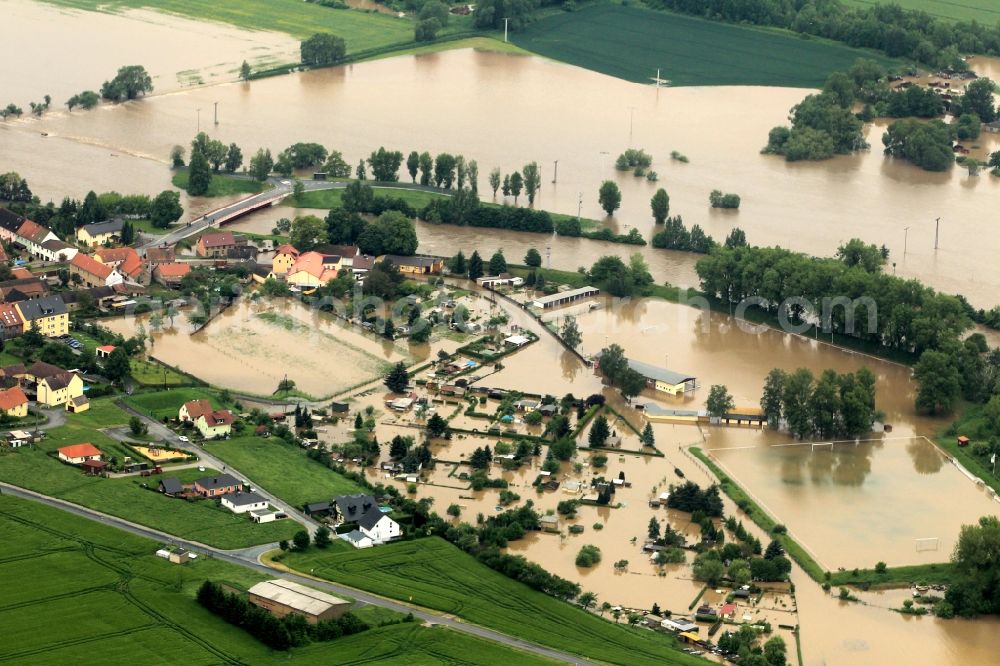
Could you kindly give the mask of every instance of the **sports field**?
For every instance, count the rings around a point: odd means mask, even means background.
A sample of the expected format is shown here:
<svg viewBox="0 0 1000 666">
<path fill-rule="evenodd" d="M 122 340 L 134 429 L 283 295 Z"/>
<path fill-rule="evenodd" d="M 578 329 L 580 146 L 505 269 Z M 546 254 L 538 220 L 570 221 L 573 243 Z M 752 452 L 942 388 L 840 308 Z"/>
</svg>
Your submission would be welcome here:
<svg viewBox="0 0 1000 666">
<path fill-rule="evenodd" d="M 439 538 L 427 538 L 358 551 L 340 541 L 326 551 L 311 550 L 305 553 L 288 553 L 282 563 L 295 569 L 382 595 L 458 616 L 468 621 L 540 644 L 608 663 L 664 666 L 705 663 L 675 650 L 674 640 L 662 634 L 615 624 L 528 587 L 486 567 L 456 547 Z"/>
<path fill-rule="evenodd" d="M 937 17 L 964 21 L 975 20 L 982 24 L 993 25 L 1000 21 L 1000 4 L 994 0 L 893 0 L 893 4 L 897 4 L 905 9 L 920 10 Z M 864 7 L 879 4 L 888 4 L 879 0 L 843 0 L 845 5 L 851 5 Z"/>
<path fill-rule="evenodd" d="M 204 556 L 183 567 L 152 555 L 160 544 L 35 503 L 0 495 L 0 540 L 5 544 L 0 560 L 0 579 L 5 583 L 0 601 L 4 640 L 0 642 L 0 662 L 38 665 L 131 663 L 156 664 L 278 664 L 292 660 L 297 664 L 445 664 L 474 663 L 493 665 L 516 663 L 533 665 L 551 663 L 504 647 L 438 627 L 430 629 L 411 623 L 380 627 L 336 641 L 311 645 L 285 653 L 273 652 L 242 631 L 201 608 L 195 601 L 196 588 L 207 578 L 242 590 L 268 577 Z M 359 616 L 372 624 L 396 615 L 382 609 L 367 607 L 358 610 Z"/>
<path fill-rule="evenodd" d="M 662 78 L 669 79 L 673 85 L 762 85 L 800 87 L 820 87 L 830 72 L 845 69 L 859 57 L 876 57 L 868 52 L 828 42 L 800 38 L 787 33 L 727 24 L 662 12 L 598 3 L 575 12 L 556 14 L 530 25 L 528 29 L 511 37 L 518 46 L 547 57 L 631 81 L 649 83 L 660 67 Z"/>
</svg>

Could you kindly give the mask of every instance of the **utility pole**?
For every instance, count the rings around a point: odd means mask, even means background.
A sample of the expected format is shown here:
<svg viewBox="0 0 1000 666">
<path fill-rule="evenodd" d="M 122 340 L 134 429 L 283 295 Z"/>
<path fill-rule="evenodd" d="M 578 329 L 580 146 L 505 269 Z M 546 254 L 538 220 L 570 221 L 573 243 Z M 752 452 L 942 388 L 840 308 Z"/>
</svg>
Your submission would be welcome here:
<svg viewBox="0 0 1000 666">
<path fill-rule="evenodd" d="M 583 197 L 582 192 L 579 193 L 578 204 L 578 222 L 582 221 L 581 220 L 582 205 Z"/>
<path fill-rule="evenodd" d="M 218 117 L 218 101 L 214 102 L 214 124 L 217 125 L 219 124 Z"/>
<path fill-rule="evenodd" d="M 509 18 L 503 18 L 504 22 L 504 43 L 508 43 L 508 24 Z"/>
<path fill-rule="evenodd" d="M 633 146 L 632 145 L 633 129 L 633 118 L 636 107 L 632 106 L 629 106 L 630 114 L 629 137 L 629 147 Z"/>
<path fill-rule="evenodd" d="M 551 269 L 551 245 L 546 245 L 546 269 Z"/>
<path fill-rule="evenodd" d="M 940 217 L 936 218 L 935 240 L 934 249 L 937 250 L 939 246 L 938 244 L 939 236 L 939 229 Z"/>
<path fill-rule="evenodd" d="M 200 108 L 198 108 L 197 111 L 197 130 L 199 134 L 200 132 Z"/>
<path fill-rule="evenodd" d="M 559 160 L 555 160 L 554 163 L 554 174 L 552 182 L 554 185 L 557 181 L 558 165 Z"/>
<path fill-rule="evenodd" d="M 904 257 L 905 257 L 907 253 L 908 233 L 908 229 L 910 228 L 909 226 L 904 228 Z"/>
</svg>

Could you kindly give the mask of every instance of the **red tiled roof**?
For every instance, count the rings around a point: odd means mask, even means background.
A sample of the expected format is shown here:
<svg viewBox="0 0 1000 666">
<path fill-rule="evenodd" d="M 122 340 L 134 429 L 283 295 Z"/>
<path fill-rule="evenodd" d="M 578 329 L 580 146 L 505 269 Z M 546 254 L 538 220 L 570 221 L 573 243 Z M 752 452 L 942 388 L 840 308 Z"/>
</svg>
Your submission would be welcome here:
<svg viewBox="0 0 1000 666">
<path fill-rule="evenodd" d="M 0 304 L 0 325 L 6 328 L 18 328 L 23 327 L 23 322 L 14 304 L 9 303 L 5 304 Z"/>
<path fill-rule="evenodd" d="M 35 277 L 29 270 L 22 267 L 16 267 L 11 269 L 11 275 L 16 279 L 29 279 Z M 7 260 L 5 257 L 4 259 L 0 259 L 0 261 L 6 262 Z M 2 250 L 1 246 L 0 250 Z"/>
<path fill-rule="evenodd" d="M 88 255 L 81 253 L 77 253 L 71 261 L 71 265 L 82 271 L 97 277 L 102 280 L 106 280 L 108 276 L 112 274 L 113 268 L 97 261 Z"/>
<path fill-rule="evenodd" d="M 0 409 L 5 410 L 9 410 L 27 403 L 28 399 L 20 387 L 14 387 L 0 392 Z"/>
<path fill-rule="evenodd" d="M 173 248 L 150 248 L 146 250 L 146 259 L 151 262 L 160 263 L 172 263 L 175 258 L 175 254 Z"/>
<path fill-rule="evenodd" d="M 288 273 L 289 277 L 298 272 L 305 272 L 322 282 L 336 278 L 338 273 L 337 269 L 332 269 L 325 266 L 328 257 L 317 252 L 306 252 L 298 256 L 298 257 Z"/>
<path fill-rule="evenodd" d="M 88 442 L 65 447 L 58 449 L 58 453 L 68 458 L 75 458 L 93 456 L 98 456 L 102 455 L 100 450 Z"/>
<path fill-rule="evenodd" d="M 130 248 L 127 248 L 132 251 L 125 259 L 119 267 L 121 271 L 130 277 L 134 278 L 140 275 L 144 269 L 144 265 L 142 260 L 135 251 Z"/>
<path fill-rule="evenodd" d="M 119 248 L 102 248 L 96 251 L 94 255 L 95 259 L 105 264 L 115 264 L 123 262 L 131 255 L 138 256 L 135 250 L 129 247 L 123 247 Z"/>
<path fill-rule="evenodd" d="M 199 241 L 204 247 L 222 247 L 235 245 L 235 238 L 233 232 L 226 232 L 204 234 Z"/>
<path fill-rule="evenodd" d="M 300 253 L 295 247 L 289 244 L 283 244 L 276 249 L 276 254 L 290 254 L 297 257 Z"/>
<path fill-rule="evenodd" d="M 101 351 L 105 352 L 109 354 L 113 352 L 116 348 L 115 346 L 111 345 L 105 345 L 97 347 L 97 351 Z"/>
<path fill-rule="evenodd" d="M 187 401 L 183 406 L 192 420 L 196 420 L 199 416 L 212 413 L 211 403 L 206 399 L 204 399 Z"/>
<path fill-rule="evenodd" d="M 164 263 L 158 265 L 156 268 L 162 277 L 182 277 L 186 275 L 190 272 L 190 265 L 186 263 Z"/>
<path fill-rule="evenodd" d="M 25 220 L 18 230 L 17 235 L 37 244 L 41 244 L 49 233 L 51 233 L 49 229 L 30 220 Z"/>
<path fill-rule="evenodd" d="M 234 416 L 227 410 L 216 410 L 204 415 L 208 426 L 231 425 L 234 421 Z"/>
</svg>

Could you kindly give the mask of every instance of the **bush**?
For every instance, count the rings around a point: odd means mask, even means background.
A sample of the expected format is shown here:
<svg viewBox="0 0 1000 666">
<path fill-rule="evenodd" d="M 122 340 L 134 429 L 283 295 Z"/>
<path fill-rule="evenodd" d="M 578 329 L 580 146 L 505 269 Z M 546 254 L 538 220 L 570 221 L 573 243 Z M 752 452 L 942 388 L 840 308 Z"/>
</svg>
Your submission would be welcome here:
<svg viewBox="0 0 1000 666">
<path fill-rule="evenodd" d="M 586 545 L 581 548 L 576 557 L 575 562 L 577 566 L 586 568 L 593 567 L 601 561 L 601 551 L 597 546 L 591 545 Z"/>
<path fill-rule="evenodd" d="M 719 190 L 713 190 L 710 194 L 709 200 L 712 208 L 737 209 L 740 207 L 741 200 L 739 195 L 730 193 L 724 193 Z"/>
</svg>

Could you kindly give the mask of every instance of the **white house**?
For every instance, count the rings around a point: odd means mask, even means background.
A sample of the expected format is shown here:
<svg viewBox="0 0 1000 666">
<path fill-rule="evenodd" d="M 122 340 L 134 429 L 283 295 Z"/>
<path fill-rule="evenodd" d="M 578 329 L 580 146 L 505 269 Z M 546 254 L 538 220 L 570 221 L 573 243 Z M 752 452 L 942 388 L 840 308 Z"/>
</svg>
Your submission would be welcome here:
<svg viewBox="0 0 1000 666">
<path fill-rule="evenodd" d="M 254 492 L 241 492 L 237 491 L 222 495 L 220 499 L 222 506 L 237 514 L 248 513 L 246 512 L 266 510 L 269 505 L 268 500 Z"/>
<path fill-rule="evenodd" d="M 367 536 L 358 530 L 353 530 L 350 532 L 339 535 L 342 540 L 350 544 L 354 547 L 360 549 L 372 547 L 374 544 L 371 538 Z"/>
<path fill-rule="evenodd" d="M 374 544 L 379 544 L 384 543 L 401 536 L 401 530 L 399 525 L 387 515 L 381 512 L 378 507 L 373 507 L 358 519 L 358 524 L 360 532 L 371 539 Z"/>
</svg>

